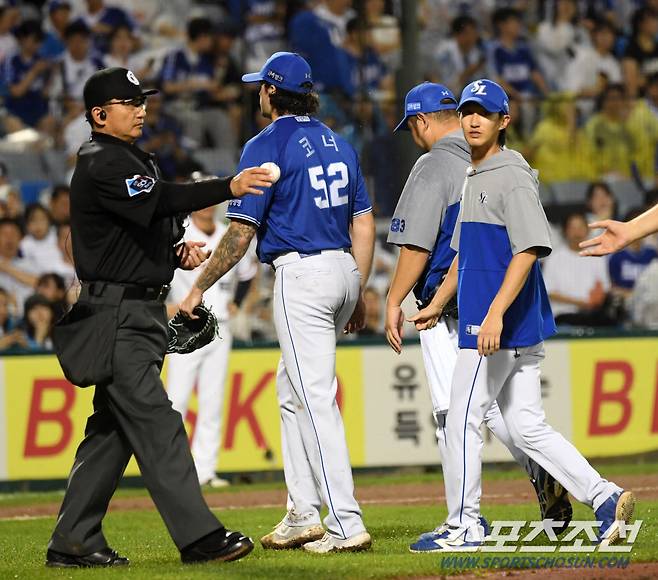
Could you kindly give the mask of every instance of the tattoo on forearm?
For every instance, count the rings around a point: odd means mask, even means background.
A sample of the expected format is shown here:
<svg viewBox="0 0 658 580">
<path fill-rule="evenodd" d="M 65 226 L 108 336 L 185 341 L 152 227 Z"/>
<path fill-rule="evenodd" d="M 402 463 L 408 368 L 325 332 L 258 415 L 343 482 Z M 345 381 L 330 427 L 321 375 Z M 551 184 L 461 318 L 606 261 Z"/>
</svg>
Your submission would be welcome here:
<svg viewBox="0 0 658 580">
<path fill-rule="evenodd" d="M 247 250 L 252 239 L 256 232 L 256 226 L 240 222 L 233 221 L 208 260 L 205 268 L 196 280 L 196 286 L 204 292 L 209 288 L 227 272 L 243 257 Z"/>
</svg>

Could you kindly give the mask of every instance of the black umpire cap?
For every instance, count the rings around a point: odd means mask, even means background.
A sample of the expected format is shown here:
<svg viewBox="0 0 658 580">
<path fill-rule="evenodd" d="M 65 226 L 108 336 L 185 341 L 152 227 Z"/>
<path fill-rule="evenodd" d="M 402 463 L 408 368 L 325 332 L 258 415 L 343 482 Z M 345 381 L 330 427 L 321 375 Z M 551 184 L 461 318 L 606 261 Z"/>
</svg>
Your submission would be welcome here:
<svg viewBox="0 0 658 580">
<path fill-rule="evenodd" d="M 85 108 L 88 112 L 94 107 L 104 105 L 113 99 L 124 100 L 129 100 L 158 93 L 158 89 L 152 89 L 142 90 L 139 81 L 133 72 L 127 69 L 119 67 L 112 67 L 103 69 L 96 72 L 86 81 L 83 92 Z"/>
</svg>

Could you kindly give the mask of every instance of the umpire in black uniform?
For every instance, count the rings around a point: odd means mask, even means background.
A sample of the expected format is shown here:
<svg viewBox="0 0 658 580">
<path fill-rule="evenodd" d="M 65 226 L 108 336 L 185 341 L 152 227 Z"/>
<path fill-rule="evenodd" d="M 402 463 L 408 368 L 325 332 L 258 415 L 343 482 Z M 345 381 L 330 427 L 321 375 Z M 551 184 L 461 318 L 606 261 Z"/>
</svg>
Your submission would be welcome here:
<svg viewBox="0 0 658 580">
<path fill-rule="evenodd" d="M 209 256 L 199 243 L 182 242 L 184 214 L 272 185 L 267 170 L 252 167 L 234 177 L 187 184 L 162 182 L 154 158 L 133 145 L 142 132 L 147 95 L 157 91 L 143 91 L 134 73 L 122 68 L 109 68 L 95 73 L 84 86 L 85 113 L 92 127 L 92 138 L 80 148 L 71 184 L 71 222 L 74 262 L 82 287 L 79 300 L 55 329 L 55 348 L 67 378 L 79 386 L 95 385 L 94 412 L 87 421 L 85 437 L 78 449 L 56 525 L 48 546 L 46 565 L 67 567 L 127 565 L 128 561 L 109 547 L 102 530 L 102 519 L 130 458 L 134 453 L 149 492 L 185 562 L 238 559 L 252 550 L 253 542 L 240 533 L 227 531 L 203 500 L 181 415 L 173 410 L 160 378 L 168 338 L 164 300 L 176 266 L 192 270 Z"/>
</svg>

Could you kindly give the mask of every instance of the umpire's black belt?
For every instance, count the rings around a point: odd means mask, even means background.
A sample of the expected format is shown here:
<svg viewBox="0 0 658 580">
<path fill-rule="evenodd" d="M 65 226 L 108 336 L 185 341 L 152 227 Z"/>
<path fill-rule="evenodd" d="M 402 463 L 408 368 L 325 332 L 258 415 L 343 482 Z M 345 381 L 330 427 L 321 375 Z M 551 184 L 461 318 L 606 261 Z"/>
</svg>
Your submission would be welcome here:
<svg viewBox="0 0 658 580">
<path fill-rule="evenodd" d="M 164 302 L 170 290 L 170 286 L 166 285 L 151 287 L 129 284 L 121 284 L 98 281 L 94 282 L 82 282 L 82 286 L 80 296 L 80 300 L 88 296 L 99 298 L 110 295 L 119 297 L 124 300 L 143 300 L 148 301 L 155 300 Z"/>
</svg>

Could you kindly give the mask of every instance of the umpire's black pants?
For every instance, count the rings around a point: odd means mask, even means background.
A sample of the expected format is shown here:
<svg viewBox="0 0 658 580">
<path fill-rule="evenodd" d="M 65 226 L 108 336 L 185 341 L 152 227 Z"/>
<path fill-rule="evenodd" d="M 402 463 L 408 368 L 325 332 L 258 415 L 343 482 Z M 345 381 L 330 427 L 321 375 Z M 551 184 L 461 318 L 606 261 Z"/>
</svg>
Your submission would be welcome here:
<svg viewBox="0 0 658 580">
<path fill-rule="evenodd" d="M 167 341 L 165 306 L 160 301 L 124 300 L 119 304 L 116 339 L 113 361 L 113 377 L 110 383 L 96 386 L 93 415 L 88 418 L 84 439 L 78 449 L 57 523 L 49 544 L 50 549 L 67 554 L 86 555 L 108 546 L 102 530 L 102 521 L 111 498 L 133 452 L 136 457 L 144 482 L 176 545 L 180 549 L 223 526 L 207 506 L 202 496 L 181 415 L 173 410 L 160 377 Z"/>
</svg>

